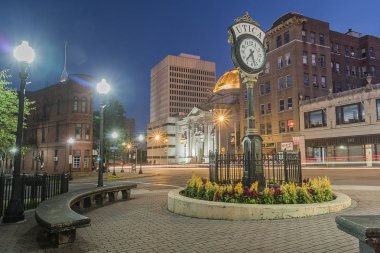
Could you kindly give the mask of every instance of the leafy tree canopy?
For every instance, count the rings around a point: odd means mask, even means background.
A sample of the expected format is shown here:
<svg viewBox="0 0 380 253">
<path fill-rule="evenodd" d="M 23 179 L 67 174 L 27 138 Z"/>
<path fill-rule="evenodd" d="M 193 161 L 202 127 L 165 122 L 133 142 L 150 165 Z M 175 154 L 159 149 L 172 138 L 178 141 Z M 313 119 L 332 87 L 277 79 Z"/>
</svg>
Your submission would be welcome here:
<svg viewBox="0 0 380 253">
<path fill-rule="evenodd" d="M 14 145 L 16 138 L 17 125 L 18 111 L 18 100 L 17 91 L 8 87 L 11 83 L 8 81 L 11 76 L 9 73 L 9 70 L 0 70 L 0 150 L 3 150 L 5 152 L 9 152 L 10 147 Z M 25 99 L 25 118 L 29 114 L 32 107 L 32 103 L 27 99 Z"/>
</svg>

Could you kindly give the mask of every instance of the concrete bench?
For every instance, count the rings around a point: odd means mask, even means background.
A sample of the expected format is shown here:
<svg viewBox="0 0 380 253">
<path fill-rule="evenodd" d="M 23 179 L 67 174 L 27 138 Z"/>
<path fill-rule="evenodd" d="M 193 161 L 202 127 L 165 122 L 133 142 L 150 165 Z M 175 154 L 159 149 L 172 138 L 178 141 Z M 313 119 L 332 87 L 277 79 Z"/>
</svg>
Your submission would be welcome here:
<svg viewBox="0 0 380 253">
<path fill-rule="evenodd" d="M 360 253 L 380 253 L 380 215 L 365 215 L 361 216 L 337 216 L 336 219 L 337 227 L 341 230 L 359 239 L 359 245 Z"/>
<path fill-rule="evenodd" d="M 121 184 L 123 185 L 110 186 L 87 189 L 64 193 L 51 198 L 41 203 L 36 209 L 35 216 L 37 223 L 46 229 L 53 237 L 55 245 L 59 246 L 63 244 L 74 242 L 76 235 L 76 229 L 79 228 L 89 226 L 91 221 L 89 218 L 74 211 L 73 209 L 79 210 L 93 206 L 98 206 L 108 202 L 113 202 L 119 200 L 126 200 L 130 198 L 130 192 L 132 188 L 136 188 L 137 184 Z M 121 198 L 119 198 L 119 192 L 121 192 Z"/>
</svg>

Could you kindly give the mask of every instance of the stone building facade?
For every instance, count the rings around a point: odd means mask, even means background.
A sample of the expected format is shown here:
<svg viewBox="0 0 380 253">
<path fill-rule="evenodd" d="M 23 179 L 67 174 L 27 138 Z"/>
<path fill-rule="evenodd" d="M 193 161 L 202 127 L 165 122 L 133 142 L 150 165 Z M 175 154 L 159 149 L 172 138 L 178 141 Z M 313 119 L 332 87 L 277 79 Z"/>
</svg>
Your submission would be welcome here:
<svg viewBox="0 0 380 253">
<path fill-rule="evenodd" d="M 349 164 L 352 166 L 380 166 L 380 84 L 377 84 L 338 93 L 330 93 L 329 95 L 309 100 L 301 101 L 300 108 L 300 122 L 301 128 L 299 141 L 301 150 L 302 163 L 307 165 L 342 166 Z"/>
<path fill-rule="evenodd" d="M 58 83 L 36 91 L 25 94 L 31 101 L 35 101 L 34 109 L 28 117 L 26 123 L 27 127 L 24 133 L 24 144 L 28 149 L 23 161 L 23 172 L 28 173 L 56 173 L 69 172 L 71 164 L 73 175 L 80 173 L 91 173 L 92 163 L 93 121 L 93 89 L 92 84 L 93 78 L 87 75 L 70 75 L 68 79 Z M 72 145 L 68 143 L 68 138 L 73 138 L 74 142 Z"/>
</svg>

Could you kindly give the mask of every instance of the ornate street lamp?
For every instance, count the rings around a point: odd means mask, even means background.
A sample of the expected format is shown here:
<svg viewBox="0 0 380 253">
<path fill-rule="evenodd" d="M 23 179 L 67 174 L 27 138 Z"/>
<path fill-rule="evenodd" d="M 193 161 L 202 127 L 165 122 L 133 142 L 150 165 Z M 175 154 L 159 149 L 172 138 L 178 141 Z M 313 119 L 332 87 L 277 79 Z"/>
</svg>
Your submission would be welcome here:
<svg viewBox="0 0 380 253">
<path fill-rule="evenodd" d="M 69 180 L 72 180 L 73 179 L 72 174 L 72 167 L 73 161 L 72 150 L 72 146 L 74 142 L 74 139 L 70 137 L 67 141 L 67 142 L 69 146 Z"/>
<path fill-rule="evenodd" d="M 142 143 L 144 139 L 144 137 L 141 133 L 138 137 L 138 140 L 140 144 L 140 165 L 139 174 L 143 174 L 142 169 Z"/>
<path fill-rule="evenodd" d="M 14 158 L 14 167 L 12 185 L 12 190 L 10 202 L 8 207 L 5 211 L 3 219 L 3 223 L 10 223 L 19 221 L 24 220 L 24 211 L 23 204 L 21 198 L 21 180 L 20 176 L 21 166 L 21 155 L 23 135 L 24 106 L 26 80 L 28 76 L 29 64 L 33 62 L 35 55 L 34 50 L 29 46 L 27 41 L 22 41 L 21 45 L 17 46 L 14 50 L 14 56 L 20 65 L 20 71 L 19 76 L 21 80 L 20 86 L 20 90 L 18 96 L 19 100 L 18 117 L 17 125 L 16 146 L 17 151 Z"/>
<path fill-rule="evenodd" d="M 116 146 L 113 146 L 112 148 L 113 156 L 113 171 L 112 175 L 115 176 L 116 176 L 115 169 L 115 158 L 116 150 Z M 114 141 L 114 145 L 115 145 L 116 141 L 117 137 L 118 139 L 118 134 L 117 132 L 113 132 L 111 135 L 111 136 Z"/>
<path fill-rule="evenodd" d="M 220 155 L 221 153 L 221 126 L 223 123 L 225 119 L 225 116 L 223 115 L 219 115 L 217 119 L 219 124 L 218 125 L 218 134 L 219 140 L 218 142 L 219 146 L 218 151 Z"/>
<path fill-rule="evenodd" d="M 99 159 L 98 180 L 98 187 L 102 187 L 103 185 L 103 178 L 104 166 L 103 168 L 104 160 L 103 153 L 104 145 L 103 141 L 104 136 L 103 129 L 103 121 L 104 109 L 106 105 L 105 102 L 105 95 L 107 95 L 110 90 L 110 85 L 105 81 L 107 80 L 103 79 L 97 85 L 96 89 L 100 96 L 100 126 L 99 147 Z"/>
</svg>

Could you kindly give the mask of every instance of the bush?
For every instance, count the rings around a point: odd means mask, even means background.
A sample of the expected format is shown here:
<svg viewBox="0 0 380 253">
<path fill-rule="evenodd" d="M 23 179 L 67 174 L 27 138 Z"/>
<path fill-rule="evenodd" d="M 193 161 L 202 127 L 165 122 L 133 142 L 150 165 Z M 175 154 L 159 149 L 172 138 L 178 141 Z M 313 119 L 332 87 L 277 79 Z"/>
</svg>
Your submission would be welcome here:
<svg viewBox="0 0 380 253">
<path fill-rule="evenodd" d="M 219 184 L 208 181 L 210 180 L 193 175 L 191 179 L 187 181 L 186 187 L 182 194 L 188 197 L 193 198 L 221 202 L 256 204 L 304 204 L 330 201 L 334 199 L 331 189 L 330 181 L 327 177 L 311 179 L 305 179 L 300 186 L 294 183 L 284 184 L 278 185 L 274 184 L 266 186 L 262 192 L 258 192 L 258 182 L 254 182 L 250 187 L 243 187 L 241 182 L 234 184 Z"/>
</svg>

